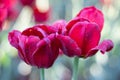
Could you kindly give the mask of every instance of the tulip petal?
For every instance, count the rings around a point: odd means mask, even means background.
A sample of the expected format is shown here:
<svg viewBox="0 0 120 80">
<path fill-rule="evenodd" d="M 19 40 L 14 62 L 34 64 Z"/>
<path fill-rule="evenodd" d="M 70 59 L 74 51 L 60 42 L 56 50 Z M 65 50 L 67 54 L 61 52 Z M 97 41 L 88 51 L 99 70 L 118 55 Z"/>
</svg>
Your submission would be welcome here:
<svg viewBox="0 0 120 80">
<path fill-rule="evenodd" d="M 27 64 L 30 64 L 29 60 L 28 62 L 28 57 L 26 55 L 25 50 L 25 46 L 27 38 L 27 36 L 20 35 L 18 38 L 19 40 L 19 44 L 18 42 L 19 47 L 18 50 L 20 58 L 24 60 Z"/>
<path fill-rule="evenodd" d="M 58 35 L 57 37 L 60 42 L 61 46 L 62 47 L 60 47 L 64 54 L 70 57 L 76 56 L 80 56 L 81 55 L 81 51 L 79 47 L 77 45 L 75 41 L 73 40 L 68 36 Z"/>
<path fill-rule="evenodd" d="M 39 24 L 33 27 L 36 28 L 39 32 L 39 29 L 42 29 L 45 33 L 50 34 L 52 33 L 49 28 L 50 27 L 52 26 L 41 24 Z M 40 30 L 40 32 L 41 32 L 41 31 Z"/>
<path fill-rule="evenodd" d="M 16 30 L 13 30 L 13 31 L 9 33 L 8 38 L 9 41 L 11 45 L 15 47 L 16 48 L 18 48 L 19 44 L 18 46 L 19 40 L 18 38 L 21 34 L 22 33 Z"/>
<path fill-rule="evenodd" d="M 96 48 L 93 48 L 90 50 L 88 52 L 84 57 L 85 58 L 90 57 L 96 54 L 98 51 L 99 50 L 98 47 L 94 47 Z"/>
<path fill-rule="evenodd" d="M 73 26 L 75 24 L 78 22 L 82 22 L 87 21 L 88 22 L 90 21 L 84 18 L 79 18 L 77 17 L 68 22 L 68 25 L 67 23 L 66 27 L 69 33 L 70 30 Z"/>
<path fill-rule="evenodd" d="M 32 57 L 32 56 L 34 52 L 37 48 L 37 44 L 40 40 L 39 37 L 35 36 L 31 36 L 27 37 L 27 38 L 24 44 L 25 45 L 24 50 L 26 56 L 28 60 L 31 65 L 35 65 L 32 63 L 34 63 Z"/>
<path fill-rule="evenodd" d="M 38 47 L 33 55 L 33 58 L 34 62 L 38 67 L 39 68 L 47 68 L 51 66 L 52 66 L 53 63 L 57 57 L 59 52 L 59 49 L 56 45 L 55 47 L 56 44 L 55 37 L 56 36 L 52 34 L 42 40 L 38 43 Z"/>
<path fill-rule="evenodd" d="M 112 41 L 110 40 L 105 40 L 98 46 L 99 50 L 104 54 L 107 50 L 107 52 L 111 50 L 112 49 L 114 45 Z"/>
<path fill-rule="evenodd" d="M 44 30 L 37 26 L 38 27 L 34 26 L 36 27 L 29 28 L 23 31 L 22 34 L 23 35 L 28 36 L 32 35 L 35 36 L 39 36 L 40 40 L 41 39 L 46 36 L 46 34 Z"/>
<path fill-rule="evenodd" d="M 81 48 L 82 52 L 81 56 L 86 56 L 87 52 L 91 49 L 97 46 L 99 42 L 100 38 L 100 31 L 97 24 L 93 23 L 85 22 L 79 22 L 75 24 L 71 29 L 69 33 L 69 35 L 75 42 L 76 40 L 77 45 L 78 43 L 79 48 Z"/>
<path fill-rule="evenodd" d="M 26 63 L 29 63 L 25 56 L 25 57 L 24 48 L 23 48 L 24 47 L 24 44 L 23 43 L 25 41 L 26 38 L 24 37 L 24 38 L 21 36 L 21 32 L 18 31 L 16 30 L 15 30 L 9 33 L 9 35 L 8 35 L 8 39 L 10 43 L 14 47 L 18 49 L 18 52 L 21 59 L 24 60 Z M 23 41 L 23 42 L 22 42 Z"/>
<path fill-rule="evenodd" d="M 104 22 L 104 17 L 102 12 L 93 6 L 89 7 L 87 7 L 83 9 L 78 13 L 77 17 L 88 19 L 89 21 L 94 22 L 99 25 L 100 31 L 102 30 Z"/>
<path fill-rule="evenodd" d="M 59 20 L 55 22 L 54 22 L 52 26 L 51 25 L 51 29 L 53 29 L 53 31 L 58 32 L 60 34 L 65 34 L 66 32 L 66 26 L 65 28 L 66 24 L 66 21 L 64 20 Z"/>
<path fill-rule="evenodd" d="M 104 40 L 103 42 L 94 48 L 89 51 L 86 57 L 89 57 L 93 55 L 94 55 L 99 49 L 102 54 L 105 54 L 103 53 L 110 51 L 113 47 L 114 45 L 112 41 L 110 40 Z"/>
</svg>

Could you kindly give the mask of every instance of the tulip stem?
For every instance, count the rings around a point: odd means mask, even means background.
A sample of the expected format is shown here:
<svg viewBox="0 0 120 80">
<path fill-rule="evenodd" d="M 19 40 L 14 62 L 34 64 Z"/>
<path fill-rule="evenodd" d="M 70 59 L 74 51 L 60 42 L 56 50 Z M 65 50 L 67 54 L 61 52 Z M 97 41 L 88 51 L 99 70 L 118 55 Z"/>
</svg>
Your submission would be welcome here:
<svg viewBox="0 0 120 80">
<path fill-rule="evenodd" d="M 40 70 L 40 80 L 45 80 L 44 69 L 42 67 Z"/>
<path fill-rule="evenodd" d="M 78 80 L 78 70 L 79 62 L 79 58 L 77 57 L 74 58 L 73 67 L 73 73 L 72 80 Z"/>
</svg>

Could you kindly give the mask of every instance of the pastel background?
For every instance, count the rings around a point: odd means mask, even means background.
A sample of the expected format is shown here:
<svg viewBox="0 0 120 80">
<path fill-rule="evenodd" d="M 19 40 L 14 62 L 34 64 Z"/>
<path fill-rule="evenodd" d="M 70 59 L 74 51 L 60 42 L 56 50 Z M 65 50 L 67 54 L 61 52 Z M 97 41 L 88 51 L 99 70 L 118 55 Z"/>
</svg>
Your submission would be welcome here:
<svg viewBox="0 0 120 80">
<path fill-rule="evenodd" d="M 114 46 L 113 50 L 103 55 L 99 52 L 96 55 L 86 59 L 80 59 L 79 62 L 79 80 L 120 80 L 120 30 L 120 1 L 118 0 L 37 0 L 37 4 L 41 11 L 41 20 L 36 19 L 34 15 L 32 14 L 37 14 L 37 12 L 34 13 L 33 9 L 29 6 L 33 5 L 24 5 L 20 4 L 20 0 L 12 0 L 12 2 L 16 1 L 16 2 L 12 8 L 13 11 L 14 9 L 16 13 L 5 20 L 2 31 L 0 33 L 0 80 L 39 80 L 39 72 L 37 68 L 36 67 L 32 67 L 21 61 L 19 57 L 18 58 L 17 50 L 10 45 L 7 38 L 8 34 L 8 32 L 13 30 L 16 29 L 21 31 L 36 24 L 42 23 L 46 24 L 50 24 L 57 20 L 62 19 L 64 19 L 68 21 L 74 17 L 75 17 L 78 12 L 83 8 L 89 6 L 95 6 L 103 12 L 105 20 L 104 27 L 102 33 L 102 39 L 110 39 L 114 42 Z M 45 76 L 46 80 L 71 80 L 72 70 L 72 63 L 73 59 L 66 56 L 62 56 L 56 60 L 54 64 L 51 68 L 47 69 L 45 69 L 46 74 Z"/>
</svg>

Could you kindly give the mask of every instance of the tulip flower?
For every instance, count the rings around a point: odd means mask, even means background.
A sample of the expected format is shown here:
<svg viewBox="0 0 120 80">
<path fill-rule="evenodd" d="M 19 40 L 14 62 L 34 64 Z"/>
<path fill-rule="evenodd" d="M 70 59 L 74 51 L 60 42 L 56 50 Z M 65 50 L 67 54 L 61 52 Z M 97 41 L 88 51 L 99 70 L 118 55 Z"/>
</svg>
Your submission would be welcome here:
<svg viewBox="0 0 120 80">
<path fill-rule="evenodd" d="M 65 55 L 70 56 L 68 57 L 76 56 L 85 58 L 88 57 L 92 56 L 97 53 L 98 50 L 100 50 L 103 54 L 108 51 L 110 51 L 113 47 L 113 42 L 110 40 L 105 40 L 101 43 L 99 44 L 101 36 L 101 32 L 103 25 L 104 21 L 102 12 L 101 12 L 97 9 L 94 7 L 90 7 L 86 8 L 80 11 L 80 12 L 77 16 L 77 17 L 68 22 L 66 26 L 67 31 L 67 35 L 58 35 L 57 37 L 59 40 L 61 44 L 61 48 Z M 91 13 L 88 13 L 89 12 Z"/>
<path fill-rule="evenodd" d="M 9 33 L 8 38 L 9 41 L 11 45 L 17 49 L 19 53 L 18 53 L 21 59 L 25 61 L 28 64 L 33 66 L 37 66 L 39 68 L 49 68 L 53 64 L 57 57 L 59 52 L 59 48 L 57 46 L 58 42 L 57 44 L 56 35 L 54 34 L 49 34 L 48 27 L 45 25 L 38 25 L 27 29 L 22 32 L 20 32 L 16 30 L 13 31 Z"/>
<path fill-rule="evenodd" d="M 81 10 L 76 17 L 71 20 L 70 20 L 67 24 L 65 20 L 61 20 L 57 21 L 50 26 L 44 25 L 37 25 L 33 27 L 27 29 L 22 32 L 21 32 L 17 30 L 13 30 L 13 31 L 9 33 L 8 38 L 10 44 L 18 50 L 18 55 L 19 53 L 20 58 L 28 64 L 33 66 L 37 66 L 39 68 L 47 68 L 51 67 L 61 51 L 66 55 L 70 57 L 77 56 L 74 60 L 73 77 L 72 75 L 73 80 L 77 80 L 78 69 L 79 63 L 79 58 L 85 58 L 90 57 L 94 55 L 99 51 L 104 54 L 106 52 L 110 51 L 113 47 L 113 42 L 110 40 L 103 40 L 100 44 L 101 32 L 103 28 L 104 20 L 104 18 L 102 12 L 96 8 L 92 6 L 93 7 L 88 7 Z M 36 7 L 34 7 L 34 11 L 33 13 L 36 21 L 42 21 L 46 20 L 47 13 L 43 14 L 40 13 L 38 8 Z M 42 76 L 41 75 L 41 80 L 44 80 L 44 70 L 41 70 L 40 73 Z"/>
<path fill-rule="evenodd" d="M 113 44 L 111 40 L 107 40 L 103 41 L 100 45 L 99 43 L 101 35 L 99 27 L 96 23 L 88 22 L 89 21 L 85 21 L 81 22 L 78 22 L 73 25 L 68 34 L 70 37 L 71 38 L 76 42 L 78 46 L 81 50 L 81 54 L 80 57 L 89 57 L 93 55 L 99 50 L 103 53 L 107 52 L 105 51 L 109 51 L 113 48 Z"/>
<path fill-rule="evenodd" d="M 66 33 L 65 35 L 61 34 L 57 35 L 57 39 L 58 39 L 60 43 L 60 47 L 64 54 L 70 57 L 77 56 L 74 58 L 73 67 L 74 65 L 73 71 L 72 80 L 77 80 L 78 73 L 79 59 L 80 58 L 85 58 L 90 57 L 94 55 L 99 51 L 104 54 L 106 52 L 110 51 L 113 47 L 113 42 L 110 40 L 103 40 L 103 42 L 99 43 L 100 42 L 102 27 L 103 29 L 104 19 L 103 15 L 101 11 L 94 7 L 88 7 L 83 9 L 82 9 L 74 19 L 70 20 L 63 29 L 65 30 L 64 28 L 66 28 Z"/>
</svg>

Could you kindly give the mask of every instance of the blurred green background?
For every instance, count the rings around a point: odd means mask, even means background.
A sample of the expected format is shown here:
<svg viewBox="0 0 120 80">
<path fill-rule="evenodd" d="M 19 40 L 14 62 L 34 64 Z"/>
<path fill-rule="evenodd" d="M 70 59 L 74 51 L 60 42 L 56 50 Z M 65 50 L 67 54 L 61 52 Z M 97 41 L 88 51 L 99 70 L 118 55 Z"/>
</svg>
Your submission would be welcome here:
<svg viewBox="0 0 120 80">
<path fill-rule="evenodd" d="M 104 39 L 111 39 L 114 43 L 114 47 L 112 51 L 103 55 L 99 52 L 94 56 L 86 59 L 80 59 L 79 62 L 79 80 L 120 80 L 120 0 L 41 0 L 39 1 L 44 1 L 43 8 L 44 10 L 46 6 L 49 6 L 50 12 L 49 19 L 46 21 L 41 23 L 47 24 L 51 24 L 55 21 L 60 19 L 64 19 L 68 21 L 74 17 L 75 17 L 78 12 L 83 8 L 87 6 L 93 6 L 93 5 L 100 9 L 104 13 L 105 21 L 104 27 L 102 33 L 101 41 Z M 8 34 L 8 32 L 13 30 L 16 29 L 21 31 L 36 24 L 38 24 L 33 20 L 32 15 L 33 14 L 31 9 L 29 6 L 25 6 L 22 8 L 18 7 L 19 10 L 20 8 L 19 14 L 16 20 L 11 22 L 7 23 L 7 27 L 10 27 L 8 28 L 4 28 L 2 32 L 0 32 L 0 80 L 39 80 L 39 71 L 36 67 L 32 67 L 26 64 L 22 61 L 21 61 L 19 57 L 18 58 L 17 50 L 10 45 L 7 38 Z M 52 67 L 48 69 L 45 69 L 45 76 L 46 80 L 71 80 L 72 70 L 72 63 L 73 59 L 65 56 L 61 56 L 61 57 L 57 59 Z"/>
</svg>

